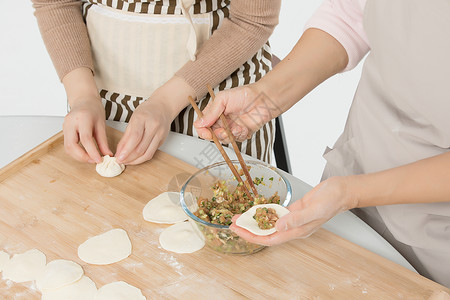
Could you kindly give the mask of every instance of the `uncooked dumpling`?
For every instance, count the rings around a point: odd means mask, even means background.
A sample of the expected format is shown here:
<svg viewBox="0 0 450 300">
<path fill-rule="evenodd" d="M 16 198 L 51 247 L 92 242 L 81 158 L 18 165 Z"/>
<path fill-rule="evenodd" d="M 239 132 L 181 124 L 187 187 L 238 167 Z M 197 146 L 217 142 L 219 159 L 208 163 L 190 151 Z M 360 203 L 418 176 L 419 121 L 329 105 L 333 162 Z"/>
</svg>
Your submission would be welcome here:
<svg viewBox="0 0 450 300">
<path fill-rule="evenodd" d="M 149 201 L 146 205 L 143 210 L 143 216 L 146 221 L 157 223 L 170 224 L 181 222 L 187 220 L 187 217 L 182 208 L 179 201 L 180 193 L 176 192 L 165 192 Z"/>
<path fill-rule="evenodd" d="M 105 265 L 114 263 L 124 259 L 131 254 L 132 247 L 131 242 L 125 230 L 121 229 L 112 229 L 112 230 L 89 239 L 79 246 L 78 251 L 78 255 L 80 259 L 88 263 L 98 265 Z"/>
<path fill-rule="evenodd" d="M 96 284 L 88 277 L 84 276 L 81 279 L 73 283 L 57 289 L 45 290 L 42 292 L 42 296 L 41 300 L 94 300 L 97 292 Z"/>
<path fill-rule="evenodd" d="M 104 177 L 114 177 L 120 175 L 124 170 L 126 165 L 117 163 L 115 157 L 110 157 L 109 155 L 107 155 L 103 157 L 103 162 L 96 165 L 96 169 L 97 173 Z"/>
<path fill-rule="evenodd" d="M 0 251 L 0 272 L 2 272 L 4 265 L 8 262 L 10 257 L 9 254 L 3 251 Z"/>
<path fill-rule="evenodd" d="M 260 207 L 270 208 L 274 208 L 279 218 L 291 212 L 286 208 L 278 204 L 259 204 L 261 205 L 256 205 L 252 207 L 246 212 L 241 215 L 235 222 L 236 225 L 245 229 L 253 233 L 253 234 L 263 236 L 272 234 L 276 232 L 276 228 L 266 229 L 262 229 L 258 227 L 257 221 L 252 217 L 256 214 L 256 209 Z"/>
<path fill-rule="evenodd" d="M 118 281 L 107 284 L 103 286 L 99 289 L 95 298 L 97 300 L 146 300 L 146 297 L 142 294 L 141 290 L 123 281 Z"/>
<path fill-rule="evenodd" d="M 189 222 L 181 222 L 173 225 L 167 228 L 160 234 L 159 241 L 162 248 L 166 250 L 178 253 L 191 253 L 199 250 L 203 248 L 205 244 L 204 239 L 196 232 Z"/>
<path fill-rule="evenodd" d="M 55 260 L 48 263 L 43 270 L 36 280 L 36 284 L 39 290 L 43 291 L 49 289 L 57 289 L 62 287 L 73 283 L 79 280 L 83 276 L 84 272 L 81 266 L 76 263 L 72 261 L 59 259 L 61 260 Z"/>
<path fill-rule="evenodd" d="M 37 249 L 33 249 L 20 254 L 15 254 L 5 265 L 3 271 L 3 278 L 11 280 L 18 283 L 36 280 L 37 277 L 44 268 L 46 264 L 46 255 Z"/>
</svg>

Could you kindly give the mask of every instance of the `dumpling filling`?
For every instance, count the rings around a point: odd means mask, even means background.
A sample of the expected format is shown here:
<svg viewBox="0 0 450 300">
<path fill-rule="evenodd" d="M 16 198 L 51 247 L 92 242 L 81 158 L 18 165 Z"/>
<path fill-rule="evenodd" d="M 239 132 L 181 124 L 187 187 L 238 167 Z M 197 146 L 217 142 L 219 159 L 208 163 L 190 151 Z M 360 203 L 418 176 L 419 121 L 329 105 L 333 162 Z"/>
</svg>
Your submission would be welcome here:
<svg viewBox="0 0 450 300">
<path fill-rule="evenodd" d="M 256 213 L 253 217 L 256 221 L 260 229 L 267 230 L 275 227 L 276 222 L 279 218 L 276 212 L 273 208 L 260 207 L 256 209 Z"/>
</svg>

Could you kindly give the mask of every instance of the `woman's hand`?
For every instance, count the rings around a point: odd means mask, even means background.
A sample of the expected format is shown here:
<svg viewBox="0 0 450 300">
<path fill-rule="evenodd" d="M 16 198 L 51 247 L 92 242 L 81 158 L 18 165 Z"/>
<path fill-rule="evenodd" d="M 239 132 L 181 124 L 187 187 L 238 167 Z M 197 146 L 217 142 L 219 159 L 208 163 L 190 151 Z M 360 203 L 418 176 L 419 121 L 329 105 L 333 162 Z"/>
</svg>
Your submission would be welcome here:
<svg viewBox="0 0 450 300">
<path fill-rule="evenodd" d="M 309 237 L 313 233 L 322 225 L 330 219 L 341 212 L 356 207 L 356 198 L 349 192 L 347 182 L 350 177 L 333 177 L 324 181 L 318 185 L 300 199 L 288 207 L 291 212 L 278 220 L 276 224 L 277 233 L 266 236 L 257 236 L 244 229 L 237 226 L 234 223 L 238 216 L 234 216 L 233 223 L 229 228 L 246 240 L 253 243 L 270 246 L 283 243 L 293 239 Z"/>
<path fill-rule="evenodd" d="M 108 155 L 112 156 L 113 154 L 108 145 L 106 134 L 105 121 L 105 112 L 93 78 L 92 72 L 86 68 L 80 68 L 72 71 L 64 77 L 63 81 L 66 91 L 71 109 L 65 118 L 63 126 L 64 140 L 65 151 L 71 156 L 79 161 L 93 163 L 100 163 L 102 160 L 102 155 Z"/>
<path fill-rule="evenodd" d="M 277 221 L 276 226 L 277 232 L 268 236 L 257 236 L 233 224 L 229 227 L 243 238 L 254 243 L 266 245 L 276 245 L 297 238 L 304 238 L 309 236 L 332 217 L 343 211 L 358 207 L 380 206 L 384 205 L 439 202 L 448 203 L 450 196 L 450 175 L 448 171 L 450 167 L 450 151 L 441 154 L 420 160 L 412 163 L 373 173 L 347 176 L 332 177 L 322 182 L 300 199 L 288 207 L 291 212 Z M 233 217 L 234 222 L 237 216 Z"/>
<path fill-rule="evenodd" d="M 282 112 L 268 96 L 260 90 L 257 84 L 252 84 L 245 86 L 236 88 L 218 93 L 214 101 L 211 100 L 203 112 L 203 118 L 199 119 L 194 122 L 198 135 L 202 138 L 212 140 L 211 134 L 205 127 L 212 127 L 219 140 L 223 143 L 229 143 L 226 133 L 219 118 L 222 112 L 229 123 L 230 129 L 237 141 L 243 141 L 249 138 L 255 132 L 272 119 L 278 116 Z"/>
</svg>

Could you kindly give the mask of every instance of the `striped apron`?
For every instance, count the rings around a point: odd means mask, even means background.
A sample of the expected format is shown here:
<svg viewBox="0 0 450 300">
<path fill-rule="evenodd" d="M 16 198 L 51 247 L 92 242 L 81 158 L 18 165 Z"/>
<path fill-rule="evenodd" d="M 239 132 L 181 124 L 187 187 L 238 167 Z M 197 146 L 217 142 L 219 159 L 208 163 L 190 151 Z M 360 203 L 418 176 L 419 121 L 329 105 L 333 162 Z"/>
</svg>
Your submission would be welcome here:
<svg viewBox="0 0 450 300">
<path fill-rule="evenodd" d="M 230 0 L 150 0 L 144 1 L 127 0 L 84 0 L 83 11 L 89 34 L 94 62 L 95 78 L 106 113 L 106 119 L 128 123 L 134 110 L 143 102 L 159 87 L 172 77 L 189 59 L 195 60 L 196 51 L 221 25 L 223 20 L 229 17 Z M 214 88 L 216 92 L 256 82 L 271 69 L 271 50 L 268 41 L 257 53 Z M 238 144 L 240 151 L 270 164 L 275 133 L 275 124 L 272 120 L 255 133 L 247 140 Z M 171 124 L 171 131 L 198 137 L 193 126 L 196 116 L 194 109 L 190 105 L 181 111 Z M 204 110 L 211 97 L 207 95 L 197 101 L 200 108 Z"/>
</svg>

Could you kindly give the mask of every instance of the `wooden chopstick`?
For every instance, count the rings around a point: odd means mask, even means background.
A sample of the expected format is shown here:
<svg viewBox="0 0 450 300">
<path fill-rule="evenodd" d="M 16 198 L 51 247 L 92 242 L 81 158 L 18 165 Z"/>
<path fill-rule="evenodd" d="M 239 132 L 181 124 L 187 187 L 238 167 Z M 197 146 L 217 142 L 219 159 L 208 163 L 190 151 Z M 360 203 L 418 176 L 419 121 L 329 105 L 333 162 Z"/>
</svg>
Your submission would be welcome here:
<svg viewBox="0 0 450 300">
<path fill-rule="evenodd" d="M 210 132 L 212 135 L 213 140 L 223 157 L 234 176 L 235 176 L 239 183 L 241 183 L 245 190 L 249 198 L 253 200 L 253 197 L 245 184 L 242 179 L 238 172 L 223 148 L 223 147 L 216 136 L 213 131 L 210 127 L 206 127 Z M 201 119 L 203 117 L 203 113 L 202 112 L 197 105 L 194 100 L 190 95 L 188 98 L 191 104 L 198 115 Z"/>
<path fill-rule="evenodd" d="M 258 193 L 251 177 L 246 164 L 237 145 L 233 135 L 230 130 L 229 125 L 227 120 L 223 114 L 220 115 L 220 120 L 222 121 L 224 128 L 231 143 L 238 159 L 242 169 L 246 177 L 246 179 L 253 192 L 255 196 L 258 196 Z M 212 101 L 216 100 L 215 99 L 215 94 L 211 86 L 208 83 L 207 87 L 211 97 Z"/>
</svg>

